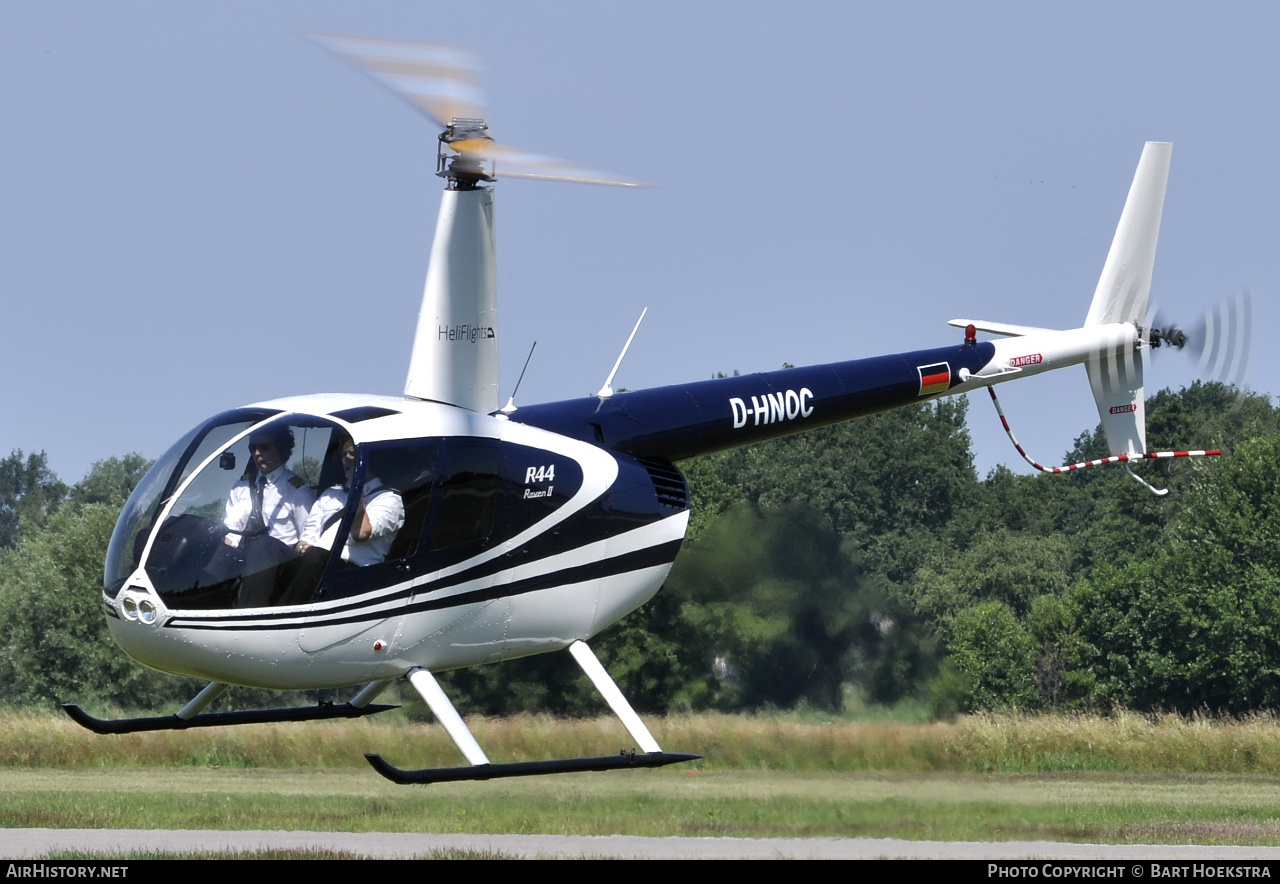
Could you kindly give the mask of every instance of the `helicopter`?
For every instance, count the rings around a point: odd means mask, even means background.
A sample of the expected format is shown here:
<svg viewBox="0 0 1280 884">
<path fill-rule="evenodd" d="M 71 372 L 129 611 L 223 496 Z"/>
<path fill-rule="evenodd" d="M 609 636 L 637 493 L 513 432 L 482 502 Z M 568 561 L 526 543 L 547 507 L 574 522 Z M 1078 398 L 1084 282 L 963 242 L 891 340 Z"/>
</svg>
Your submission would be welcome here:
<svg viewBox="0 0 1280 884">
<path fill-rule="evenodd" d="M 1095 293 L 1081 328 L 1057 330 L 970 319 L 951 320 L 964 334 L 951 346 L 620 393 L 611 386 L 627 347 L 595 396 L 535 405 L 499 404 L 494 185 L 502 177 L 631 186 L 636 183 L 519 150 L 493 140 L 485 115 L 474 56 L 451 47 L 371 38 L 316 36 L 317 41 L 373 76 L 439 124 L 436 173 L 445 183 L 403 395 L 316 394 L 265 401 L 219 413 L 192 429 L 162 455 L 130 495 L 112 535 L 105 562 L 103 603 L 110 634 L 126 653 L 149 667 L 209 682 L 189 703 L 172 715 L 101 720 L 72 703 L 62 707 L 80 725 L 103 734 L 241 724 L 359 717 L 395 708 L 374 701 L 394 684 L 406 681 L 423 699 L 467 761 L 455 767 L 405 771 L 373 753 L 366 757 L 380 774 L 400 784 L 663 766 L 700 757 L 662 749 L 592 651 L 588 641 L 658 593 L 689 528 L 690 493 L 678 461 L 938 398 L 987 388 L 1071 366 L 1084 364 L 1111 454 L 1089 463 L 1040 470 L 1064 471 L 1117 462 L 1154 492 L 1129 464 L 1155 458 L 1217 455 L 1219 451 L 1146 451 L 1143 364 L 1153 348 L 1209 347 L 1176 327 L 1155 325 L 1148 303 L 1172 145 L 1146 143 Z M 637 748 L 612 755 L 511 763 L 491 762 L 434 676 L 442 671 L 567 650 L 633 738 Z M 231 685 L 302 691 L 353 689 L 349 701 L 284 708 L 206 712 Z"/>
</svg>

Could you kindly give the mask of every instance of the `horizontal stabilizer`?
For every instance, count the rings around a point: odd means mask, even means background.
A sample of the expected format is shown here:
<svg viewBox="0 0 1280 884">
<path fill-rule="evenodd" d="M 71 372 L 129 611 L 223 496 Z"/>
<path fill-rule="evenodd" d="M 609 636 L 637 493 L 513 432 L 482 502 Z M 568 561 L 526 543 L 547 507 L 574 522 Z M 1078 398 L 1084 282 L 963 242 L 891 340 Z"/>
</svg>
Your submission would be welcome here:
<svg viewBox="0 0 1280 884">
<path fill-rule="evenodd" d="M 954 319 L 949 321 L 948 325 L 959 328 L 964 328 L 971 324 L 979 331 L 1002 336 L 1014 337 L 1055 331 L 1051 329 L 1026 326 L 982 320 L 964 319 Z"/>
</svg>

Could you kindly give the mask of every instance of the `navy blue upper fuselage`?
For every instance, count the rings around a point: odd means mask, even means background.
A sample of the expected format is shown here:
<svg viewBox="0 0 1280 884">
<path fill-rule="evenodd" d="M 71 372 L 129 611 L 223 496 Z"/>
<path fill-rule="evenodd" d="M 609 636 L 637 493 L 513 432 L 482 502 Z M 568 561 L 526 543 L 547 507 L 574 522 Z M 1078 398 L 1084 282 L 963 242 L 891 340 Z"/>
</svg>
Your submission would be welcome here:
<svg viewBox="0 0 1280 884">
<path fill-rule="evenodd" d="M 994 356 L 994 347 L 989 341 L 828 364 L 794 368 L 621 393 L 608 398 L 593 397 L 520 407 L 510 419 L 637 457 L 661 458 L 674 461 L 801 431 L 934 398 L 960 383 L 959 371 L 979 372 Z"/>
</svg>

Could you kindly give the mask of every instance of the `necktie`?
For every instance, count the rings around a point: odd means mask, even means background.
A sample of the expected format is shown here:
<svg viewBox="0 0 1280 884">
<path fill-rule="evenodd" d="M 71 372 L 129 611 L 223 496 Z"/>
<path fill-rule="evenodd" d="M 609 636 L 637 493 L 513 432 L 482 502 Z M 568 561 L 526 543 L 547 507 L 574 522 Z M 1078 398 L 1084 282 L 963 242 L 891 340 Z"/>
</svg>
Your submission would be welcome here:
<svg viewBox="0 0 1280 884">
<path fill-rule="evenodd" d="M 263 489 L 266 481 L 265 476 L 260 475 L 254 478 L 251 488 L 252 509 L 246 531 L 250 535 L 259 534 L 265 527 L 265 522 L 263 516 Z"/>
</svg>

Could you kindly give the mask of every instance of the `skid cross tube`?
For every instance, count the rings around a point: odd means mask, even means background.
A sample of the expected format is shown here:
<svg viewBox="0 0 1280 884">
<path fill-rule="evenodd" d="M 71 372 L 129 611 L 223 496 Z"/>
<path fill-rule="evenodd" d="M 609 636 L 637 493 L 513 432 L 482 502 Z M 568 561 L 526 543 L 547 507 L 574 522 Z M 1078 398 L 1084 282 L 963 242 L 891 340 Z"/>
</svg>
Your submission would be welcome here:
<svg viewBox="0 0 1280 884">
<path fill-rule="evenodd" d="M 622 750 L 618 755 L 556 759 L 508 763 L 491 763 L 431 673 L 421 668 L 409 672 L 408 679 L 427 703 L 432 712 L 470 764 L 466 766 L 405 770 L 390 764 L 380 754 L 368 753 L 365 757 L 378 773 L 397 784 L 419 784 L 578 772 L 656 767 L 700 759 L 696 754 L 663 752 L 644 724 L 585 642 L 575 641 L 569 647 L 569 651 L 642 750 Z"/>
</svg>

